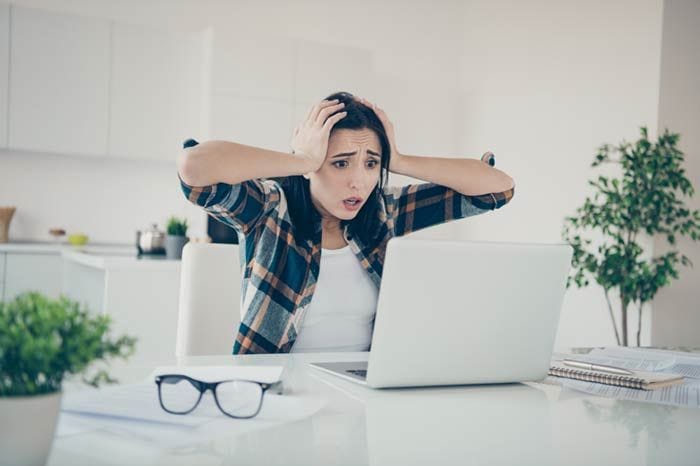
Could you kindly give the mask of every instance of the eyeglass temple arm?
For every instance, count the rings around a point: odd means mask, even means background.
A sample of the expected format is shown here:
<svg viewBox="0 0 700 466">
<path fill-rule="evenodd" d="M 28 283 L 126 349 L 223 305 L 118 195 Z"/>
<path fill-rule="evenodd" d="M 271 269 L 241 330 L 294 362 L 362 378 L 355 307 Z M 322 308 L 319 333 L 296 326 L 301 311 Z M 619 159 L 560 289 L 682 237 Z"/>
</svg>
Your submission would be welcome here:
<svg viewBox="0 0 700 466">
<path fill-rule="evenodd" d="M 283 383 L 281 380 L 276 382 L 269 384 L 271 383 L 266 383 L 260 384 L 264 387 L 263 388 L 265 391 L 270 390 L 275 394 L 276 394 L 280 395 L 284 393 L 284 388 Z"/>
</svg>

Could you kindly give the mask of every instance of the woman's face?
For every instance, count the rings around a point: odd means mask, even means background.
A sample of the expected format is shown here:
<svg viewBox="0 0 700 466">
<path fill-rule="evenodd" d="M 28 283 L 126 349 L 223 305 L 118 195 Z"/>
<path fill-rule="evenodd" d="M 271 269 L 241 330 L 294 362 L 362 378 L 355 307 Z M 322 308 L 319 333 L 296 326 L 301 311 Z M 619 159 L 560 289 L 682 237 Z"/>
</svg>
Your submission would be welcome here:
<svg viewBox="0 0 700 466">
<path fill-rule="evenodd" d="M 320 169 L 307 175 L 310 181 L 310 189 L 313 203 L 324 219 L 334 217 L 341 220 L 349 220 L 355 217 L 379 182 L 381 170 L 381 148 L 378 136 L 371 130 L 366 128 L 359 130 L 340 129 L 332 132 L 329 140 L 326 158 Z M 357 202 L 346 202 L 351 198 L 355 198 Z"/>
</svg>

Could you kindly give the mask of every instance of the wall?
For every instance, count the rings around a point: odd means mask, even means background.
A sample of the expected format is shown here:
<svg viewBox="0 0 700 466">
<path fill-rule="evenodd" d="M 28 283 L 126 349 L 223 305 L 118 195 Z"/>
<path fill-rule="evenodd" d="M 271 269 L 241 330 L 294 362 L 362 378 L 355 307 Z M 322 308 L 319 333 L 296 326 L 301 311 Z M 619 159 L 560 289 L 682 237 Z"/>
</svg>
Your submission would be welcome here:
<svg viewBox="0 0 700 466">
<path fill-rule="evenodd" d="M 453 106 L 451 98 L 458 83 L 459 17 L 454 15 L 458 2 L 446 2 L 439 9 L 426 2 L 414 2 L 409 9 L 404 2 L 388 2 L 372 6 L 373 14 L 368 17 L 360 4 L 347 12 L 343 5 L 332 7 L 324 2 L 294 3 L 159 1 L 138 2 L 19 0 L 15 4 L 162 28 L 212 31 L 212 71 L 209 101 L 210 137 L 227 137 L 241 142 L 286 151 L 293 127 L 310 104 L 337 90 L 347 90 L 374 100 L 391 111 L 402 138 L 402 147 L 411 153 L 460 153 L 459 121 L 460 109 Z M 10 231 L 10 241 L 47 240 L 49 227 L 86 232 L 94 242 L 132 243 L 135 231 L 158 221 L 162 227 L 167 215 L 186 215 L 193 226 L 189 234 L 202 235 L 206 228 L 202 214 L 187 203 L 178 190 L 175 163 L 181 141 L 173 141 L 173 163 L 140 163 L 118 159 L 74 157 L 0 150 L 0 204 L 18 206 Z M 290 56 L 282 56 L 272 48 L 285 41 Z M 236 57 L 256 64 L 246 70 L 236 66 Z M 369 73 L 362 75 L 353 64 L 362 61 Z M 258 92 L 264 82 L 268 84 L 267 93 Z M 338 25 L 353 24 L 352 30 Z M 266 61 L 259 57 L 266 55 L 273 59 Z M 397 178 L 392 184 L 407 181 Z"/>
<path fill-rule="evenodd" d="M 400 150 L 408 154 L 478 157 L 488 149 L 496 153 L 499 167 L 512 175 L 518 184 L 514 201 L 501 211 L 423 232 L 428 237 L 558 242 L 564 216 L 573 214 L 587 193 L 586 180 L 594 175 L 589 166 L 598 145 L 637 138 L 639 125 L 648 125 L 653 136 L 658 116 L 662 5 L 660 0 L 604 2 L 507 1 L 404 1 L 339 3 L 316 1 L 293 2 L 153 1 L 24 0 L 17 3 L 142 24 L 212 30 L 211 136 L 231 137 L 243 142 L 269 141 L 269 147 L 284 151 L 296 119 L 312 101 L 343 88 L 376 101 L 393 118 Z M 201 215 L 183 200 L 177 189 L 174 165 L 13 153 L 0 153 L 0 204 L 17 203 L 20 208 L 10 233 L 12 239 L 44 239 L 49 226 L 59 225 L 84 231 L 102 242 L 131 242 L 134 231 L 175 212 L 185 215 L 202 229 Z M 602 291 L 595 288 L 567 291 L 556 347 L 612 344 L 614 339 Z M 257 65 L 247 69 L 236 69 L 235 55 Z M 276 52 L 279 41 L 288 41 L 289 54 Z M 270 118 L 269 131 L 254 123 Z M 368 69 L 369 76 L 356 76 L 359 68 Z M 394 176 L 392 185 L 411 180 Z M 647 317 L 644 342 L 650 337 Z M 258 83 L 263 94 L 251 93 Z M 278 57 L 272 61 L 258 58 L 266 55 Z M 234 77 L 249 85 L 238 87 Z"/>
<path fill-rule="evenodd" d="M 692 199 L 684 199 L 691 210 L 700 209 L 700 196 L 696 193 L 700 187 L 700 94 L 698 90 L 698 77 L 700 73 L 700 2 L 692 0 L 668 0 L 664 2 L 662 58 L 658 129 L 660 133 L 666 128 L 673 132 L 680 133 L 679 149 L 685 153 L 686 175 L 694 186 L 696 194 Z M 700 292 L 697 287 L 700 282 L 700 244 L 689 239 L 679 239 L 676 247 L 695 264 L 694 268 L 679 267 L 680 278 L 659 292 L 653 304 L 651 344 L 661 346 L 666 345 L 700 347 Z M 668 251 L 666 241 L 656 240 L 654 247 L 657 254 Z"/>
<path fill-rule="evenodd" d="M 657 119 L 662 6 L 660 1 L 570 2 L 538 1 L 468 2 L 464 9 L 463 89 L 465 115 L 463 145 L 471 153 L 491 150 L 516 181 L 516 197 L 502 213 L 463 224 L 468 237 L 478 239 L 559 242 L 564 216 L 573 215 L 588 193 L 587 180 L 598 174 L 589 167 L 598 146 L 637 138 L 640 126 L 645 125 L 654 133 Z M 570 289 L 566 295 L 556 346 L 592 346 L 614 344 L 615 340 L 602 290 L 595 285 L 583 290 Z M 649 316 L 643 334 L 647 343 Z"/>
</svg>

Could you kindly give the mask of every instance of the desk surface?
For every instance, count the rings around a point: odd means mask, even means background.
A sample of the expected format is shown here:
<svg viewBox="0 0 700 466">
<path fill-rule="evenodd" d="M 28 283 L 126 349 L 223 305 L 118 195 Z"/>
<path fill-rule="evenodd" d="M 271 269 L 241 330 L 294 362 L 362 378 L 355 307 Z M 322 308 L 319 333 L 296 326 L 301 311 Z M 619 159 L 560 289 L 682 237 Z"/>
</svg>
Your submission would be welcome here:
<svg viewBox="0 0 700 466">
<path fill-rule="evenodd" d="M 700 410 L 594 397 L 552 385 L 538 384 L 514 384 L 412 389 L 372 390 L 308 367 L 308 361 L 339 361 L 366 360 L 368 353 L 315 354 L 197 357 L 180 360 L 184 364 L 285 365 L 285 387 L 293 393 L 322 397 L 327 402 L 322 409 L 309 418 L 241 435 L 225 434 L 209 441 L 177 448 L 163 448 L 143 442 L 133 445 L 115 433 L 93 431 L 56 439 L 48 465 L 146 464 L 183 465 L 257 464 L 272 465 L 393 465 L 517 464 L 530 465 L 700 465 Z M 133 381 L 148 375 L 154 367 L 131 367 Z"/>
</svg>

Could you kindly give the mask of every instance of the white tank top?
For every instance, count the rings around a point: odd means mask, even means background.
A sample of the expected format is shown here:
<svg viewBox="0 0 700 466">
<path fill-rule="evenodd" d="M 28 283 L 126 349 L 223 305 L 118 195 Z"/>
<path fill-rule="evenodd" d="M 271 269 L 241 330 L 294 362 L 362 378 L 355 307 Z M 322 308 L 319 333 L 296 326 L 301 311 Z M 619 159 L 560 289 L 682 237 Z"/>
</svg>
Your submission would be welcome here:
<svg viewBox="0 0 700 466">
<path fill-rule="evenodd" d="M 322 249 L 319 275 L 311 302 L 303 318 L 292 352 L 368 351 L 370 345 L 378 296 L 378 291 L 349 246 L 334 250 Z"/>
</svg>

